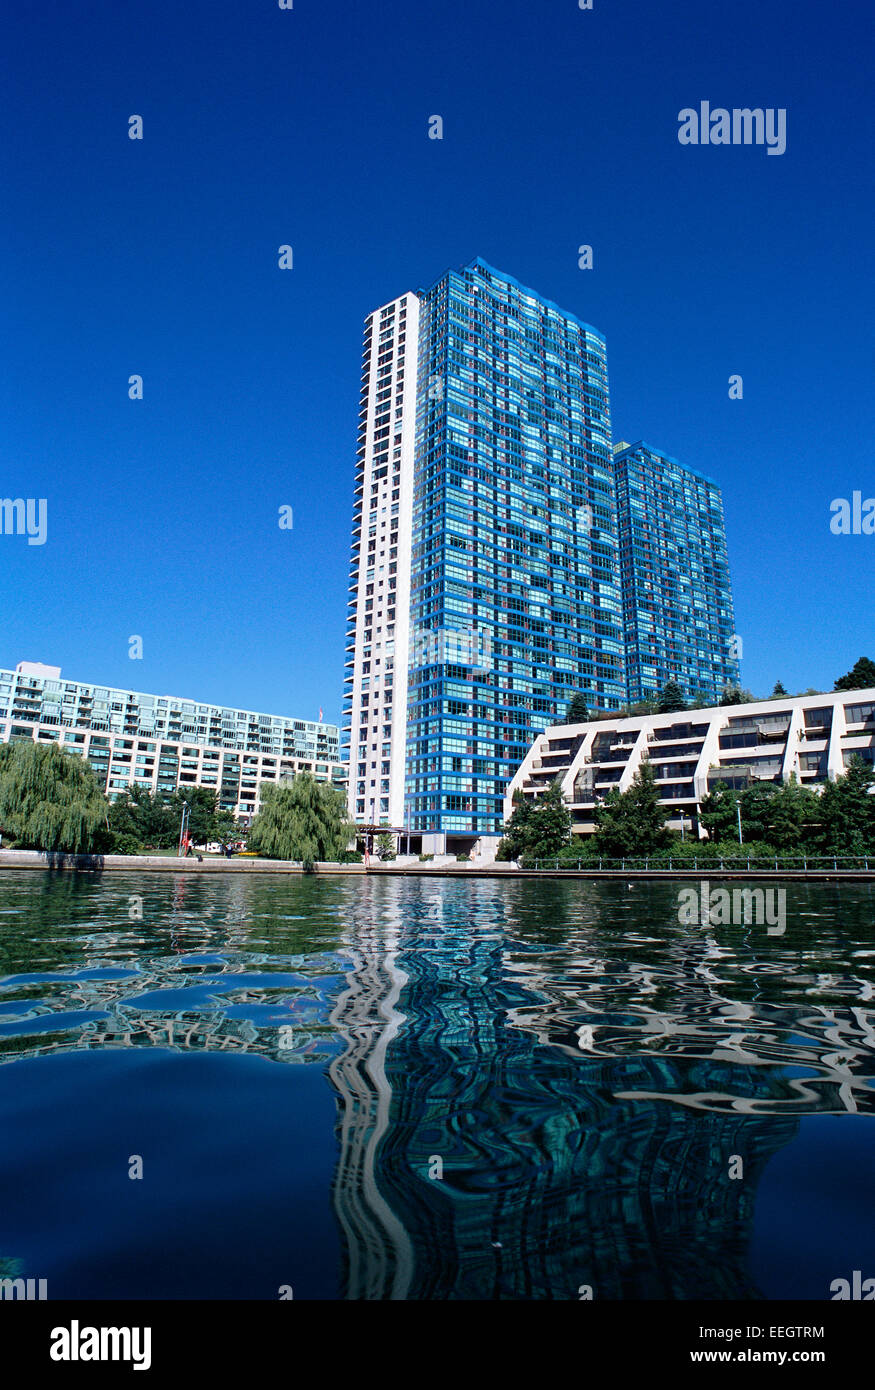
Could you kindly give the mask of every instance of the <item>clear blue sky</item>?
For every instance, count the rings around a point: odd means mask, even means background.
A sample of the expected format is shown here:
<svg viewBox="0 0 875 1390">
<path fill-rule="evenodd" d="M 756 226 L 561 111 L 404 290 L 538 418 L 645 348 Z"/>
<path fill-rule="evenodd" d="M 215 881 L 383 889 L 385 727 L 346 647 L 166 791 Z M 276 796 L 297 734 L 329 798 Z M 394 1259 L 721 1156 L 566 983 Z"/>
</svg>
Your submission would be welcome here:
<svg viewBox="0 0 875 1390">
<path fill-rule="evenodd" d="M 0 72 L 3 350 L 0 495 L 48 498 L 48 543 L 1 535 L 0 666 L 31 658 L 60 665 L 69 677 L 315 718 L 339 719 L 362 319 L 375 306 L 478 254 L 596 326 L 607 336 L 615 438 L 644 439 L 718 480 L 724 493 L 744 683 L 757 692 L 830 686 L 863 653 L 873 656 L 873 536 L 832 536 L 828 503 L 857 489 L 872 496 L 872 103 L 866 87 L 872 31 L 868 0 L 742 0 L 729 8 L 694 0 L 598 0 L 585 12 L 572 0 L 299 0 L 286 12 L 272 0 L 94 0 L 83 6 L 48 0 L 7 11 Z M 787 107 L 787 149 L 679 146 L 678 111 L 706 99 L 714 106 Z M 438 112 L 446 122 L 443 142 L 427 139 L 427 118 Z M 577 246 L 593 244 L 595 269 L 578 270 Z M 295 269 L 277 269 L 277 247 L 293 245 Z M 130 374 L 144 376 L 144 401 L 127 399 Z M 144 117 L 144 141 L 128 140 L 129 115 Z M 728 377 L 743 375 L 744 400 L 729 401 Z M 143 636 L 144 660 L 128 660 L 129 635 Z M 293 506 L 294 530 L 278 529 L 279 505 Z"/>
</svg>

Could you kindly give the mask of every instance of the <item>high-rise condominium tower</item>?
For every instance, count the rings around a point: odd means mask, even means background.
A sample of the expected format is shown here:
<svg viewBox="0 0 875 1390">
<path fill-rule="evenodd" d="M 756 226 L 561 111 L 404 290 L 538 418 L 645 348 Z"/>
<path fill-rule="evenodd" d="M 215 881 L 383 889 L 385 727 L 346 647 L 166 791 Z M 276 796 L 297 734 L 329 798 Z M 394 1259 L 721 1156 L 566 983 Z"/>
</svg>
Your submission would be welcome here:
<svg viewBox="0 0 875 1390">
<path fill-rule="evenodd" d="M 613 447 L 619 518 L 627 682 L 630 703 L 653 698 L 673 679 L 689 701 L 700 697 L 706 705 L 716 704 L 728 686 L 737 686 L 740 678 L 721 491 L 714 481 L 640 441 L 632 446 L 622 442 Z"/>
<path fill-rule="evenodd" d="M 573 692 L 583 692 L 591 711 L 618 709 L 626 697 L 616 504 L 611 456 L 608 385 L 604 338 L 595 329 L 478 259 L 459 271 L 449 271 L 427 291 L 406 294 L 368 316 L 365 327 L 352 546 L 344 724 L 351 815 L 361 824 L 407 827 L 426 850 L 463 849 L 501 833 L 503 793 L 539 729 L 561 717 Z"/>
</svg>

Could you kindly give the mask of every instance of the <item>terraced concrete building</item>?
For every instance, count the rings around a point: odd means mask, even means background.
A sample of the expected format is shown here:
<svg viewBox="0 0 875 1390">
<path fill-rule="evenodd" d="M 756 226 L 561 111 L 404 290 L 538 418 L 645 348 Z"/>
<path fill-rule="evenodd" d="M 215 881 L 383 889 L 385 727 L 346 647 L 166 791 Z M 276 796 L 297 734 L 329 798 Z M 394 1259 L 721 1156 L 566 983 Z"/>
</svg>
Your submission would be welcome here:
<svg viewBox="0 0 875 1390">
<path fill-rule="evenodd" d="M 625 792 L 645 756 L 651 760 L 662 803 L 675 830 L 684 824 L 697 830 L 700 801 L 718 780 L 737 789 L 756 781 L 787 782 L 794 775 L 799 783 L 815 787 L 844 774 L 853 755 L 875 762 L 875 689 L 837 692 L 667 714 L 604 720 L 546 729 L 536 740 L 509 785 L 504 808 L 505 818 L 511 815 L 516 790 L 533 799 L 559 777 L 564 798 L 571 809 L 574 833 L 584 835 L 594 832 L 593 806 L 613 788 Z"/>
</svg>

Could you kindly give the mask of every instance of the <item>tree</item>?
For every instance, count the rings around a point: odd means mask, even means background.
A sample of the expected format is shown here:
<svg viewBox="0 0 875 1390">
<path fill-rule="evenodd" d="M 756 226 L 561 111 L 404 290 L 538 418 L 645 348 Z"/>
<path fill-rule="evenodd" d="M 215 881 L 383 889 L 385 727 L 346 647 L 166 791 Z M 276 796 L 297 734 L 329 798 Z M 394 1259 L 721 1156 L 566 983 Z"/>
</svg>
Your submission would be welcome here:
<svg viewBox="0 0 875 1390">
<path fill-rule="evenodd" d="M 128 792 L 124 792 L 114 802 L 110 803 L 107 813 L 107 826 L 112 838 L 112 852 L 129 853 L 136 853 L 143 847 L 144 843 L 141 837 L 134 801 Z"/>
<path fill-rule="evenodd" d="M 778 795 L 778 786 L 772 781 L 754 780 L 741 790 L 739 797 L 741 810 L 744 841 L 768 842 L 768 828 L 770 821 L 772 800 Z"/>
<path fill-rule="evenodd" d="M 222 842 L 247 836 L 247 832 L 237 820 L 233 812 L 224 808 L 219 808 L 216 812 L 214 823 L 214 833 L 210 838 Z"/>
<path fill-rule="evenodd" d="M 180 830 L 179 815 L 172 809 L 170 796 L 161 790 L 153 794 L 148 788 L 135 785 L 131 789 L 132 813 L 138 826 L 142 843 L 148 847 L 163 848 L 175 847 L 178 843 Z M 109 817 L 112 826 L 112 810 Z"/>
<path fill-rule="evenodd" d="M 504 828 L 504 835 L 496 850 L 496 860 L 505 862 L 519 859 L 521 854 L 531 845 L 531 825 L 534 808 L 534 801 L 525 797 L 518 787 L 512 796 L 513 810 Z"/>
<path fill-rule="evenodd" d="M 712 843 L 738 841 L 738 807 L 741 811 L 743 847 L 758 844 L 782 852 L 803 848 L 814 841 L 816 827 L 821 822 L 821 800 L 811 788 L 799 785 L 794 775 L 786 785 L 756 780 L 741 791 L 730 790 L 723 782 L 716 782 L 700 804 L 700 819 Z"/>
<path fill-rule="evenodd" d="M 542 858 L 554 855 L 571 840 L 571 817 L 561 793 L 561 778 L 556 778 L 546 790 L 534 799 L 526 799 L 519 790 L 513 794 L 514 810 L 505 827 L 505 834 L 499 845 L 496 856 L 501 861 Z"/>
<path fill-rule="evenodd" d="M 54 743 L 46 745 L 25 741 L 0 745 L 0 825 L 24 847 L 70 853 L 87 853 L 92 851 L 106 827 L 107 803 L 91 766 L 80 756 Z"/>
<path fill-rule="evenodd" d="M 777 680 L 773 689 L 771 698 L 780 698 L 787 697 L 788 693 L 780 680 Z"/>
<path fill-rule="evenodd" d="M 177 843 L 184 805 L 189 805 L 190 812 L 187 826 L 192 842 L 196 844 L 204 844 L 212 840 L 221 840 L 239 834 L 239 828 L 231 813 L 219 811 L 217 793 L 214 788 L 193 785 L 179 788 L 172 794 L 168 803 L 172 813 Z"/>
<path fill-rule="evenodd" d="M 619 714 L 614 716 L 616 718 L 645 715 L 651 715 L 657 713 L 657 701 L 650 698 L 635 702 L 624 711 L 620 711 Z"/>
<path fill-rule="evenodd" d="M 388 831 L 384 831 L 377 837 L 376 848 L 379 859 L 384 862 L 392 861 L 396 859 L 395 845 L 393 837 Z"/>
<path fill-rule="evenodd" d="M 563 798 L 561 790 L 561 778 L 557 777 L 536 801 L 531 823 L 532 837 L 532 852 L 541 858 L 555 853 L 570 841 L 571 829 L 571 816 Z"/>
<path fill-rule="evenodd" d="M 830 853 L 851 855 L 875 850 L 875 794 L 870 791 L 875 781 L 875 768 L 855 755 L 851 760 L 845 775 L 825 784 L 819 800 L 819 815 L 822 847 Z"/>
<path fill-rule="evenodd" d="M 847 674 L 835 681 L 834 689 L 837 691 L 875 688 L 875 663 L 867 657 L 861 657 Z"/>
<path fill-rule="evenodd" d="M 179 842 L 183 808 L 186 804 L 191 808 L 188 827 L 192 841 L 196 844 L 232 839 L 240 835 L 241 829 L 231 812 L 218 808 L 216 791 L 211 788 L 193 785 L 178 788 L 169 795 L 160 791 L 154 794 L 143 785 L 133 784 L 130 790 L 120 795 L 109 807 L 108 828 L 116 836 L 120 852 L 128 852 L 134 842 L 141 847 L 175 849 Z"/>
<path fill-rule="evenodd" d="M 119 848 L 135 843 L 144 848 L 176 848 L 179 840 L 181 812 L 164 792 L 152 793 L 150 789 L 135 783 L 110 804 L 107 821 L 109 829 L 117 839 Z"/>
<path fill-rule="evenodd" d="M 668 845 L 672 837 L 659 796 L 651 763 L 646 757 L 641 762 L 627 791 L 622 793 L 613 788 L 602 803 L 595 806 L 594 815 L 596 827 L 594 838 L 598 852 L 608 857 L 628 857 L 632 855 L 647 855 Z"/>
<path fill-rule="evenodd" d="M 812 828 L 820 821 L 820 798 L 810 787 L 799 785 L 794 774 L 788 782 L 780 786 L 767 803 L 764 828 L 766 841 L 778 851 L 789 851 L 802 847 L 810 839 Z"/>
<path fill-rule="evenodd" d="M 564 722 L 568 725 L 589 722 L 590 717 L 586 700 L 582 693 L 575 693 L 570 700 Z"/>
<path fill-rule="evenodd" d="M 724 691 L 719 703 L 720 707 L 744 704 L 754 702 L 754 696 L 749 690 L 736 686 L 727 686 Z"/>
<path fill-rule="evenodd" d="M 687 707 L 682 691 L 676 681 L 670 679 L 657 699 L 657 713 L 668 713 L 685 711 Z"/>
<path fill-rule="evenodd" d="M 328 783 L 317 781 L 310 773 L 300 773 L 290 781 L 263 786 L 261 806 L 249 830 L 248 847 L 267 857 L 302 861 L 307 868 L 318 860 L 337 862 L 345 851 L 354 829 L 347 820 L 345 798 L 340 789 Z"/>
<path fill-rule="evenodd" d="M 716 842 L 737 838 L 737 816 L 738 794 L 721 781 L 717 780 L 700 802 L 700 822 L 707 832 L 709 841 Z"/>
</svg>

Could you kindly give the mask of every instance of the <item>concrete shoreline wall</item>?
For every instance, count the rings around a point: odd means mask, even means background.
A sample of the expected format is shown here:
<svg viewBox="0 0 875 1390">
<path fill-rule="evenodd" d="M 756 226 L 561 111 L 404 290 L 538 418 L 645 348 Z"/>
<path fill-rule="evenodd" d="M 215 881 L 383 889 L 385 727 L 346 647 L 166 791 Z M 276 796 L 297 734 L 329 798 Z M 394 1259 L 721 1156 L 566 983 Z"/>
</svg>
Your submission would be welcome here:
<svg viewBox="0 0 875 1390">
<path fill-rule="evenodd" d="M 72 870 L 83 872 L 126 871 L 138 872 L 142 870 L 162 872 L 197 873 L 304 873 L 301 862 L 217 858 L 204 858 L 200 861 L 195 857 L 184 858 L 172 856 L 77 855 L 31 850 L 0 850 L 0 868 Z M 363 864 L 316 863 L 316 872 L 339 874 L 361 874 L 365 872 Z"/>
<path fill-rule="evenodd" d="M 742 879 L 775 882 L 783 881 L 824 881 L 875 882 L 875 863 L 868 869 L 841 870 L 827 869 L 723 869 L 711 863 L 694 868 L 677 866 L 642 870 L 629 867 L 622 869 L 572 868 L 524 870 L 507 863 L 490 863 L 480 867 L 465 864 L 437 866 L 426 864 L 386 865 L 341 864 L 316 862 L 315 873 L 322 876 L 345 875 L 491 878 L 508 876 L 533 879 L 559 878 L 647 880 Z M 155 856 L 87 855 L 80 856 L 21 850 L 0 850 L 0 868 L 87 872 L 159 872 L 193 874 L 206 873 L 303 874 L 302 864 L 292 861 L 206 859 L 202 860 Z"/>
</svg>

